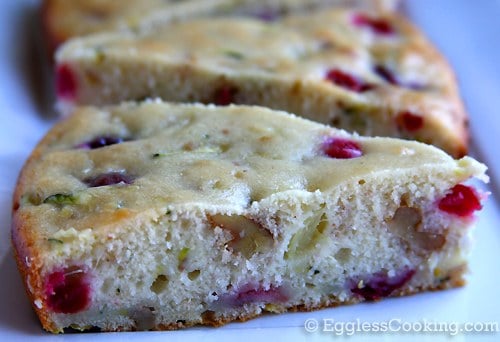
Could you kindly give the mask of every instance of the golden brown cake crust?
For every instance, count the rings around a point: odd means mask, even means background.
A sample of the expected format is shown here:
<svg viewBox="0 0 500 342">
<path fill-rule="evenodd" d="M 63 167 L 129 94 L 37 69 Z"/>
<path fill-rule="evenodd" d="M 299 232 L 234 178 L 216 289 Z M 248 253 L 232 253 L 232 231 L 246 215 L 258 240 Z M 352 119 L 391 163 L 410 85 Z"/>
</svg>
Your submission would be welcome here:
<svg viewBox="0 0 500 342">
<path fill-rule="evenodd" d="M 22 192 L 29 180 L 25 174 L 26 167 L 21 171 L 13 196 L 13 211 L 11 233 L 11 239 L 16 263 L 22 279 L 25 286 L 25 290 L 30 300 L 31 305 L 37 314 L 44 329 L 48 331 L 58 331 L 53 321 L 49 319 L 48 312 L 39 308 L 35 303 L 36 299 L 44 296 L 43 283 L 40 272 L 41 264 L 32 261 L 40 260 L 40 256 L 35 245 L 39 237 L 34 229 L 37 225 L 36 219 L 29 216 L 16 213 L 21 205 L 21 200 Z M 25 164 L 27 166 L 38 161 L 42 157 L 44 146 L 52 140 L 57 138 L 63 132 L 57 126 L 52 129 L 53 135 L 48 135 L 43 138 L 31 154 Z"/>
</svg>

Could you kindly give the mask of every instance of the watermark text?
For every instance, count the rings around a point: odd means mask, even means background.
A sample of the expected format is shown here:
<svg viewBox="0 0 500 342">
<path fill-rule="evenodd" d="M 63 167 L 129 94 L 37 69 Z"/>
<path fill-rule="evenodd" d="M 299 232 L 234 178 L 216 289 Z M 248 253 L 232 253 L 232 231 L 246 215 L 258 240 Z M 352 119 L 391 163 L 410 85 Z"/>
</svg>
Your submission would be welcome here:
<svg viewBox="0 0 500 342">
<path fill-rule="evenodd" d="M 351 321 L 341 321 L 330 318 L 317 319 L 311 318 L 304 321 L 304 328 L 308 333 L 318 332 L 331 333 L 339 336 L 341 335 L 350 336 L 360 333 L 406 333 L 445 334 L 451 336 L 455 336 L 459 334 L 484 333 L 494 334 L 500 332 L 500 327 L 499 322 L 466 322 L 444 321 L 436 321 L 424 319 L 412 322 L 398 318 L 394 318 L 386 321 L 362 321 L 358 319 Z"/>
</svg>

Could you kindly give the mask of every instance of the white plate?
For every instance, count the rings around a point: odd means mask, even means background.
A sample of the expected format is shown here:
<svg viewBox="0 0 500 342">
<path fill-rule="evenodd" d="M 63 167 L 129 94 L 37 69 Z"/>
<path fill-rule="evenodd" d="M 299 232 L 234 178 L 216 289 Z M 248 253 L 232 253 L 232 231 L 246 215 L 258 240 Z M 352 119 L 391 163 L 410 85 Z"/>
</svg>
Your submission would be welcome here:
<svg viewBox="0 0 500 342">
<path fill-rule="evenodd" d="M 34 0 L 7 0 L 1 2 L 0 21 L 0 156 L 0 341 L 22 341 L 34 338 L 46 340 L 85 340 L 89 338 L 107 341 L 170 340 L 203 340 L 232 341 L 236 339 L 317 340 L 331 340 L 344 330 L 344 337 L 363 323 L 391 324 L 390 328 L 401 331 L 380 333 L 355 331 L 351 339 L 358 340 L 367 338 L 386 339 L 391 338 L 424 340 L 438 337 L 445 338 L 469 323 L 476 323 L 476 329 L 490 322 L 500 324 L 500 298 L 498 294 L 500 247 L 499 206 L 492 186 L 486 188 L 493 193 L 481 213 L 475 234 L 476 246 L 471 257 L 469 283 L 466 287 L 443 292 L 428 293 L 405 298 L 387 300 L 373 304 L 365 304 L 323 310 L 311 313 L 297 313 L 263 317 L 244 323 L 234 323 L 221 328 L 197 328 L 173 332 L 156 332 L 77 334 L 57 336 L 43 332 L 29 304 L 13 259 L 10 243 L 10 212 L 12 191 L 19 171 L 33 147 L 56 120 L 47 114 L 46 103 L 51 101 L 40 80 L 42 58 L 32 47 L 34 9 L 38 2 Z M 408 2 L 406 10 L 418 25 L 422 27 L 456 68 L 471 118 L 475 156 L 490 165 L 493 184 L 498 184 L 500 167 L 498 148 L 500 132 L 500 46 L 498 42 L 500 38 L 500 2 L 490 1 L 423 0 Z M 449 332 L 421 333 L 405 333 L 406 328 L 425 328 L 424 322 L 455 322 L 448 326 Z M 461 337 L 500 340 L 500 333 L 462 333 Z M 304 329 L 304 322 L 311 319 L 319 321 L 319 332 L 309 333 Z"/>
</svg>

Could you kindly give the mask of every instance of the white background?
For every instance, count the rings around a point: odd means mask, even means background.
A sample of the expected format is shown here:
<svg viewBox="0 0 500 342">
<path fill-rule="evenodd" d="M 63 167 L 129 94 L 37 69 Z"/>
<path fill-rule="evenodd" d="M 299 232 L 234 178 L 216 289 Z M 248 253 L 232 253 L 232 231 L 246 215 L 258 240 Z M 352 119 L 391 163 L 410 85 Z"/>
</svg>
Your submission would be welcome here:
<svg viewBox="0 0 500 342">
<path fill-rule="evenodd" d="M 81 341 L 86 339 L 111 341 L 166 340 L 170 341 L 207 340 L 225 341 L 262 339 L 269 340 L 332 340 L 338 337 L 331 333 L 306 333 L 303 327 L 305 319 L 332 319 L 345 322 L 359 320 L 363 322 L 388 321 L 395 318 L 408 322 L 436 321 L 471 322 L 500 322 L 500 227 L 498 195 L 500 173 L 500 0 L 407 0 L 405 11 L 428 35 L 455 67 L 464 99 L 471 117 L 473 156 L 490 166 L 491 185 L 485 188 L 493 193 L 481 213 L 475 234 L 476 246 L 471 257 L 469 283 L 465 288 L 435 293 L 428 293 L 400 299 L 392 299 L 373 304 L 366 304 L 323 310 L 312 313 L 302 313 L 268 316 L 245 323 L 235 323 L 218 329 L 200 328 L 171 332 L 113 333 L 90 334 L 52 335 L 42 331 L 26 297 L 13 260 L 10 244 L 10 214 L 12 193 L 18 173 L 31 150 L 56 120 L 51 111 L 53 101 L 50 85 L 45 82 L 46 76 L 42 56 L 35 47 L 40 33 L 36 21 L 37 0 L 1 0 L 0 5 L 0 341 L 51 340 Z M 433 340 L 437 338 L 447 338 L 446 334 L 392 334 L 358 333 L 348 340 L 376 339 Z M 453 340 L 483 339 L 500 341 L 500 334 L 476 334 L 458 335 Z"/>
</svg>

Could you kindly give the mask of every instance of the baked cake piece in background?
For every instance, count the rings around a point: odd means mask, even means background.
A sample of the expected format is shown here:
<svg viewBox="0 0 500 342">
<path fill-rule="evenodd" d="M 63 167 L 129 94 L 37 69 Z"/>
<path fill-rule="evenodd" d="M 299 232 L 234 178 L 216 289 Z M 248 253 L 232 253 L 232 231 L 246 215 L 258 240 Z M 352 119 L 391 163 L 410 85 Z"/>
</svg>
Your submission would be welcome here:
<svg viewBox="0 0 500 342">
<path fill-rule="evenodd" d="M 122 101 L 158 97 L 169 101 L 215 103 L 221 105 L 232 103 L 258 105 L 294 113 L 313 120 L 370 136 L 388 136 L 414 139 L 436 145 L 456 157 L 466 155 L 468 142 L 467 117 L 459 97 L 454 75 L 447 63 L 421 33 L 396 13 L 374 16 L 365 12 L 337 9 L 306 15 L 286 17 L 280 21 L 266 22 L 250 18 L 216 18 L 187 21 L 137 33 L 102 34 L 69 41 L 57 52 L 57 91 L 60 104 L 89 104 L 98 105 L 118 103 Z"/>
<path fill-rule="evenodd" d="M 49 46 L 49 51 L 55 51 L 57 46 L 70 38 L 98 32 L 115 30 L 145 28 L 153 25 L 192 17 L 222 15 L 251 15 L 267 20 L 271 20 L 285 13 L 293 12 L 306 11 L 316 8 L 324 8 L 332 6 L 338 6 L 362 8 L 377 11 L 388 11 L 395 10 L 399 1 L 395 0 L 209 0 L 186 0 L 182 1 L 174 0 L 122 0 L 118 1 L 110 0 L 44 0 L 42 6 L 42 18 L 47 42 Z"/>
<path fill-rule="evenodd" d="M 234 320 L 246 320 L 266 312 L 310 310 L 463 285 L 471 224 L 484 196 L 465 182 L 475 177 L 487 182 L 484 166 L 468 156 L 456 161 L 437 148 L 416 142 L 387 138 L 369 138 L 353 135 L 285 113 L 258 107 L 234 106 L 172 105 L 159 102 L 143 102 L 103 108 L 82 107 L 56 125 L 38 145 L 22 170 L 14 196 L 12 239 L 18 266 L 32 304 L 46 330 L 57 333 L 68 327 L 84 330 L 93 327 L 106 331 L 157 329 L 173 329 L 200 324 L 217 326 Z"/>
</svg>

